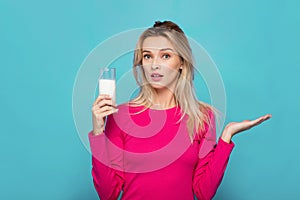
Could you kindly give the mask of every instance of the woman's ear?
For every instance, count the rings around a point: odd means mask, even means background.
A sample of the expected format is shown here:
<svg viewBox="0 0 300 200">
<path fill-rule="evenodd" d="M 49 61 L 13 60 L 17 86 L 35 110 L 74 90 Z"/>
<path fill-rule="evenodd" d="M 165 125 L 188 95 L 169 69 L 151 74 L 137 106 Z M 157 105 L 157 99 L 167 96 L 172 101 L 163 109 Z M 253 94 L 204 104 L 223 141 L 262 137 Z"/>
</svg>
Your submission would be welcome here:
<svg viewBox="0 0 300 200">
<path fill-rule="evenodd" d="M 180 75 L 182 72 L 182 68 L 183 70 L 182 66 L 180 66 L 179 71 Z"/>
</svg>

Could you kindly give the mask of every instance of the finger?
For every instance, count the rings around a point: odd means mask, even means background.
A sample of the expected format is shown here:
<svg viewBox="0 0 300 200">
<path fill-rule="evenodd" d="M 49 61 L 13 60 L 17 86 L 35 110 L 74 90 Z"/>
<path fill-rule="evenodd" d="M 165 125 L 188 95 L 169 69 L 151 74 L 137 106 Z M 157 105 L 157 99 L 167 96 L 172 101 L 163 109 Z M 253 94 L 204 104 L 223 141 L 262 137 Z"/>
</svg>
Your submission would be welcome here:
<svg viewBox="0 0 300 200">
<path fill-rule="evenodd" d="M 263 116 L 257 119 L 260 119 L 258 120 L 262 122 L 271 118 L 273 116 L 270 114 L 268 114 Z"/>
<path fill-rule="evenodd" d="M 264 119 L 262 118 L 264 117 L 261 117 L 257 118 L 257 119 L 252 121 L 253 126 L 254 125 L 257 125 L 261 123 L 261 121 L 262 123 Z"/>
<path fill-rule="evenodd" d="M 93 106 L 92 109 L 92 113 L 94 114 L 98 114 L 104 112 L 108 110 L 115 109 L 117 109 L 117 106 L 113 105 L 109 105 L 106 104 L 102 105 L 101 106 L 101 107 L 98 105 Z"/>
<path fill-rule="evenodd" d="M 273 116 L 270 114 L 268 114 L 264 116 L 264 119 L 267 120 L 271 118 Z"/>
<path fill-rule="evenodd" d="M 105 112 L 112 110 L 110 107 L 101 107 L 103 108 L 98 108 L 98 110 L 94 111 L 93 114 L 96 115 L 101 115 Z"/>
<path fill-rule="evenodd" d="M 101 116 L 104 117 L 105 117 L 111 114 L 118 112 L 118 109 L 110 109 L 112 110 L 108 110 L 106 111 L 101 113 Z"/>
<path fill-rule="evenodd" d="M 107 111 L 109 111 L 115 109 L 114 107 L 110 106 L 105 106 L 101 107 L 98 111 L 99 113 L 103 113 Z"/>
<path fill-rule="evenodd" d="M 97 104 L 103 100 L 107 99 L 111 99 L 112 98 L 108 95 L 102 95 L 104 94 L 100 95 L 99 95 L 97 99 L 95 100 L 94 104 Z"/>
<path fill-rule="evenodd" d="M 101 103 L 93 105 L 92 110 L 92 112 L 98 112 L 101 108 L 106 106 L 110 106 L 109 103 L 102 102 L 104 103 Z M 103 99 L 101 102 L 104 101 Z"/>
<path fill-rule="evenodd" d="M 255 126 L 260 124 L 266 120 L 267 120 L 272 116 L 269 114 L 258 118 L 257 119 L 252 121 L 252 126 Z"/>
<path fill-rule="evenodd" d="M 101 101 L 93 105 L 92 110 L 97 110 L 102 107 L 106 105 L 112 106 L 116 106 L 112 104 L 112 100 L 110 99 L 102 99 Z"/>
<path fill-rule="evenodd" d="M 105 106 L 100 109 L 94 112 L 93 113 L 94 116 L 98 119 L 105 118 L 103 117 L 107 116 L 107 112 L 109 114 L 113 113 L 118 112 L 119 109 L 117 109 L 113 107 L 107 106 Z"/>
<path fill-rule="evenodd" d="M 106 99 L 101 101 L 96 105 L 100 108 L 107 105 L 108 106 L 110 106 L 116 108 L 116 105 L 112 103 L 114 102 L 110 99 L 111 100 Z"/>
<path fill-rule="evenodd" d="M 106 94 L 102 94 L 98 96 L 93 105 L 95 105 L 101 101 L 105 99 L 110 99 L 112 98 L 108 95 Z"/>
</svg>

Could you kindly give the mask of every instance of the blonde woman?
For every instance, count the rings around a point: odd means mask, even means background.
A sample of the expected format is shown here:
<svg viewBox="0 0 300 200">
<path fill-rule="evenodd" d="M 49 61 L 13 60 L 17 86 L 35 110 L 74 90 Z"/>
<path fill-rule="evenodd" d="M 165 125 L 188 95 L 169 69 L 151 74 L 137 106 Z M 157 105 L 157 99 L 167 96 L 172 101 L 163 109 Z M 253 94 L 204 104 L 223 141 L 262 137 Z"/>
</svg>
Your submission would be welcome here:
<svg viewBox="0 0 300 200">
<path fill-rule="evenodd" d="M 140 89 L 138 96 L 127 103 L 117 106 L 108 95 L 99 95 L 92 107 L 93 130 L 89 133 L 89 137 L 92 153 L 92 175 L 95 188 L 101 200 L 112 199 L 117 199 L 122 190 L 122 200 L 156 200 L 165 199 L 192 200 L 195 196 L 200 200 L 212 199 L 221 183 L 234 144 L 231 140 L 234 135 L 240 132 L 251 128 L 270 118 L 270 114 L 261 117 L 254 120 L 247 120 L 240 122 L 231 122 L 225 127 L 217 144 L 213 145 L 206 141 L 213 141 L 215 134 L 215 123 L 216 109 L 209 105 L 198 100 L 195 95 L 193 83 L 194 70 L 191 47 L 184 33 L 178 25 L 170 21 L 158 22 L 143 32 L 138 41 L 134 55 L 133 72 Z"/>
</svg>

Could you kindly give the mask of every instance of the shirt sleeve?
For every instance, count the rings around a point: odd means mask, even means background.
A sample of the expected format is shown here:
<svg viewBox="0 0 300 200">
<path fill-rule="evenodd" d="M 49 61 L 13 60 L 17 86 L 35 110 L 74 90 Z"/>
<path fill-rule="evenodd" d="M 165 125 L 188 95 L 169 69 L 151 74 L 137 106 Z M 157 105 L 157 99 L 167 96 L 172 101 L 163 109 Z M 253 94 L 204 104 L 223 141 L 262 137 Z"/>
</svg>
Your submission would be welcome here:
<svg viewBox="0 0 300 200">
<path fill-rule="evenodd" d="M 123 187 L 125 180 L 124 182 L 123 161 L 123 151 L 124 147 L 123 138 L 121 131 L 118 127 L 116 123 L 114 122 L 113 115 L 109 115 L 107 118 L 104 134 L 96 135 L 96 136 L 92 134 L 92 131 L 88 134 L 92 156 L 92 174 L 94 186 L 101 200 L 114 200 L 118 198 Z"/>
<path fill-rule="evenodd" d="M 199 157 L 195 168 L 193 180 L 193 189 L 196 196 L 199 200 L 211 200 L 214 196 L 222 180 L 225 170 L 227 166 L 230 155 L 235 145 L 231 140 L 230 143 L 224 142 L 220 136 L 217 144 L 215 144 L 211 151 L 203 157 Z M 211 131 L 215 132 L 214 116 L 212 115 L 213 121 L 212 119 L 213 125 Z M 205 138 L 200 141 L 200 149 L 204 142 L 205 142 Z"/>
</svg>

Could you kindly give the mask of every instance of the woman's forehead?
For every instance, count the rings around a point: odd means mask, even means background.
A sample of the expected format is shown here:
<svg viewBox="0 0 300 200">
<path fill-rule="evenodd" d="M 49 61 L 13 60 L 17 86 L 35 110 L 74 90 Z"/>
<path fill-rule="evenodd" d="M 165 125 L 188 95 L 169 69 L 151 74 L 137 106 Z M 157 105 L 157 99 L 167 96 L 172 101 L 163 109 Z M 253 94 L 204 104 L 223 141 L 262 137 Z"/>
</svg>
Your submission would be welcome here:
<svg viewBox="0 0 300 200">
<path fill-rule="evenodd" d="M 160 50 L 164 49 L 168 50 L 174 50 L 174 48 L 172 44 L 167 38 L 160 36 L 156 36 L 152 37 L 149 37 L 145 39 L 142 45 L 142 49 L 145 50 Z"/>
</svg>

